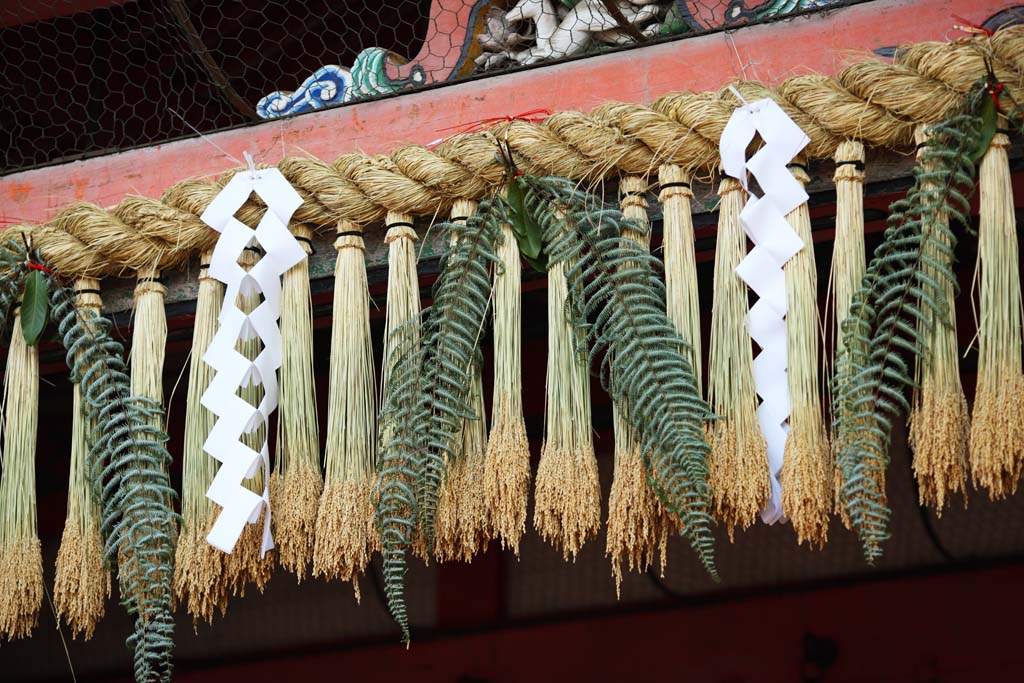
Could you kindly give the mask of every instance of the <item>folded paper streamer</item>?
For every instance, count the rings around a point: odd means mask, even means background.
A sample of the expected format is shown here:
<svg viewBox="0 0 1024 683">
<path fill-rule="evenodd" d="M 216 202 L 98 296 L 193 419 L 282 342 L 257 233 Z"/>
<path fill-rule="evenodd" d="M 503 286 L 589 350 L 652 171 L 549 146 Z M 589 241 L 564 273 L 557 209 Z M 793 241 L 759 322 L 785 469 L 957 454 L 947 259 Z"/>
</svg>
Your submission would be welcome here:
<svg viewBox="0 0 1024 683">
<path fill-rule="evenodd" d="M 278 401 L 277 371 L 281 365 L 280 303 L 282 274 L 307 256 L 287 228 L 290 217 L 303 200 L 276 168 L 256 170 L 248 154 L 249 169 L 234 176 L 201 216 L 204 222 L 220 234 L 209 264 L 209 275 L 225 284 L 226 290 L 217 332 L 203 358 L 216 372 L 200 402 L 218 417 L 203 449 L 222 464 L 206 495 L 222 508 L 207 537 L 207 542 L 230 554 L 247 523 L 256 523 L 265 507 L 261 556 L 273 547 L 269 501 L 269 453 L 266 437 L 259 452 L 242 443 L 241 436 L 266 424 Z M 255 231 L 233 216 L 254 192 L 268 208 Z M 244 249 L 257 244 L 265 252 L 261 259 L 248 272 L 237 263 Z M 238 339 L 247 340 L 258 337 L 264 348 L 252 362 L 236 350 Z M 238 395 L 239 388 L 262 383 L 265 392 L 259 406 L 253 406 Z M 263 467 L 265 487 L 262 496 L 247 489 L 243 484 Z M 247 315 L 238 306 L 240 296 L 251 296 L 261 293 L 263 301 Z"/>
<path fill-rule="evenodd" d="M 736 268 L 736 273 L 760 298 L 750 309 L 748 321 L 752 338 L 762 349 L 754 361 L 755 390 L 762 400 L 758 413 L 759 424 L 766 441 L 771 479 L 771 494 L 761 519 L 770 524 L 783 520 L 779 474 L 782 467 L 790 410 L 787 374 L 786 312 L 787 304 L 784 264 L 805 245 L 784 217 L 809 197 L 787 168 L 788 164 L 811 140 L 772 99 L 764 99 L 749 103 L 744 102 L 733 113 L 721 135 L 720 152 L 724 172 L 739 181 L 750 197 L 740 215 L 741 225 L 755 246 Z M 764 144 L 748 161 L 745 150 L 758 133 Z M 748 188 L 748 172 L 755 176 L 763 195 L 758 197 Z"/>
</svg>

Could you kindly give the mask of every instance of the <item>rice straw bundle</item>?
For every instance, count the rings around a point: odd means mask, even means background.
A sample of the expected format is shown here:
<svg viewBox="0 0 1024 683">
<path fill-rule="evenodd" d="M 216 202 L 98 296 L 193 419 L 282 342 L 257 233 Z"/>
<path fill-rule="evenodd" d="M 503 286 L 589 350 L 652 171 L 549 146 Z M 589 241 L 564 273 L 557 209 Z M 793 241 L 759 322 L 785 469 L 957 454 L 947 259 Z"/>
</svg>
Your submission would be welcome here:
<svg viewBox="0 0 1024 683">
<path fill-rule="evenodd" d="M 10 640 L 29 636 L 37 621 L 43 595 L 43 579 L 41 550 L 37 527 L 35 473 L 35 456 L 38 420 L 38 349 L 27 345 L 22 332 L 20 309 L 13 316 L 11 339 L 4 382 L 4 443 L 0 481 L 0 635 Z"/>
<path fill-rule="evenodd" d="M 135 305 L 133 339 L 131 354 L 131 390 L 133 395 L 150 398 L 162 406 L 164 402 L 162 377 L 167 335 L 167 325 L 164 303 L 166 288 L 160 281 L 160 272 L 153 268 L 139 270 L 134 296 Z M 158 425 L 162 430 L 165 425 Z"/>
<path fill-rule="evenodd" d="M 656 546 L 661 548 L 661 567 L 663 572 L 666 560 L 665 554 L 668 532 L 674 523 L 648 484 L 640 446 L 633 435 L 627 416 L 627 407 L 613 404 L 613 417 L 615 440 L 613 479 L 609 497 L 606 546 L 606 554 L 611 560 L 617 596 L 620 590 L 623 564 L 627 562 L 630 570 L 645 572 L 653 560 Z M 646 194 L 646 180 L 637 176 L 626 176 L 620 182 L 621 204 L 624 216 L 645 228 L 648 224 Z M 625 230 L 622 236 L 649 247 L 649 233 Z"/>
<path fill-rule="evenodd" d="M 281 566 L 295 574 L 299 583 L 305 578 L 313 553 L 315 524 L 324 484 L 319 459 L 319 444 L 313 364 L 312 314 L 308 259 L 303 259 L 284 274 L 281 295 L 282 364 L 279 373 L 279 400 L 274 470 L 271 476 L 271 504 L 275 543 Z M 307 225 L 293 223 L 289 228 L 308 254 L 312 253 L 312 232 Z"/>
<path fill-rule="evenodd" d="M 503 548 L 511 548 L 518 556 L 521 537 L 525 530 L 530 479 L 530 453 L 523 414 L 522 395 L 521 344 L 521 263 L 518 245 L 510 226 L 505 223 L 502 227 L 503 241 L 498 250 L 502 266 L 494 272 L 493 303 L 494 376 L 491 429 L 486 451 L 484 494 L 493 534 L 500 538 Z"/>
<path fill-rule="evenodd" d="M 385 340 L 382 363 L 381 397 L 386 396 L 394 359 L 400 356 L 400 351 L 392 346 L 396 343 L 395 331 L 408 324 L 413 325 L 412 333 L 402 336 L 402 343 L 418 345 L 418 331 L 421 308 L 417 268 L 417 259 L 414 242 L 417 238 L 411 216 L 402 212 L 388 211 L 385 221 L 386 229 L 385 242 L 389 245 L 388 258 L 388 272 Z M 421 528 L 413 535 L 413 552 L 426 561 L 430 556 Z M 381 440 L 386 443 L 389 437 L 385 433 Z"/>
<path fill-rule="evenodd" d="M 565 313 L 568 289 L 564 262 L 551 264 L 548 271 L 548 359 L 546 385 L 545 437 L 536 478 L 534 526 L 545 540 L 562 549 L 564 560 L 572 555 L 574 559 L 585 542 L 595 535 L 600 524 L 600 486 L 591 430 L 590 384 L 589 369 L 582 361 L 578 350 L 584 342 L 573 328 Z"/>
<path fill-rule="evenodd" d="M 80 388 L 77 382 L 73 388 L 74 395 L 71 454 L 66 521 L 56 562 L 54 586 L 54 605 L 57 615 L 68 623 L 74 637 L 81 633 L 87 641 L 92 637 L 96 625 L 104 616 L 106 599 L 110 597 L 111 577 L 105 560 L 100 528 L 100 507 L 87 471 L 90 426 Z M 78 307 L 99 313 L 102 306 L 98 279 L 80 278 L 75 283 Z"/>
<path fill-rule="evenodd" d="M 480 551 L 486 548 L 491 536 L 490 520 L 484 495 L 485 487 L 484 476 L 487 442 L 486 418 L 483 398 L 482 369 L 478 364 L 473 370 L 469 397 L 476 419 L 463 419 L 455 457 L 448 464 L 439 494 L 435 523 L 435 557 L 441 562 L 456 560 L 468 562 Z M 461 199 L 453 203 L 450 222 L 465 224 L 469 216 L 476 212 L 477 202 Z"/>
<path fill-rule="evenodd" d="M 265 509 L 255 524 L 246 524 L 237 542 L 233 552 L 224 556 L 224 579 L 230 594 L 244 597 L 247 586 L 251 583 L 262 593 L 273 572 L 274 556 L 273 550 L 261 557 Z M 247 339 L 239 339 L 235 350 L 254 361 L 262 350 L 262 341 L 255 335 Z M 264 387 L 260 384 L 251 383 L 239 389 L 239 396 L 252 406 L 259 406 L 264 394 Z M 243 435 L 243 442 L 258 453 L 262 449 L 268 425 L 261 423 L 254 431 Z M 239 259 L 239 264 L 248 271 L 262 259 L 262 251 L 257 247 L 247 247 Z M 253 477 L 244 481 L 244 485 L 257 494 L 263 495 L 265 478 L 268 474 L 261 465 Z M 250 295 L 240 294 L 240 309 L 248 313 L 252 312 L 261 302 L 261 293 L 255 293 Z"/>
<path fill-rule="evenodd" d="M 977 387 L 970 436 L 970 463 L 974 485 L 986 488 L 993 500 L 1015 493 L 1024 463 L 1024 376 L 1022 372 L 1022 326 L 1020 269 L 1016 222 L 1007 153 L 1009 139 L 1005 134 L 997 132 L 982 160 L 980 170 L 980 206 L 977 268 L 974 282 L 979 283 L 980 321 L 978 328 L 979 361 Z"/>
<path fill-rule="evenodd" d="M 701 325 L 691 206 L 692 192 L 689 174 L 677 165 L 665 164 L 659 168 L 660 201 L 663 209 L 663 246 L 666 284 L 667 312 L 678 333 L 690 345 L 688 359 L 692 366 L 698 392 L 702 391 Z"/>
<path fill-rule="evenodd" d="M 834 488 L 833 459 L 828 440 L 821 401 L 819 362 L 819 334 L 820 324 L 817 305 L 817 275 L 808 206 L 805 201 L 785 217 L 805 246 L 784 264 L 787 298 L 786 333 L 787 341 L 788 384 L 791 408 L 780 479 L 782 490 L 782 507 L 798 536 L 798 542 L 822 548 L 827 539 L 830 512 L 833 508 Z M 789 165 L 794 177 L 804 186 L 810 180 L 799 156 L 798 161 Z"/>
<path fill-rule="evenodd" d="M 863 144 L 857 141 L 847 140 L 840 143 L 835 153 L 836 220 L 831 277 L 833 289 L 834 336 L 837 356 L 843 351 L 842 323 L 847 318 L 854 293 L 860 285 L 866 266 L 864 231 L 863 191 L 865 154 Z M 849 519 L 844 507 L 839 502 L 838 493 L 842 485 L 841 468 L 834 467 L 834 480 L 835 510 L 849 529 Z M 879 470 L 874 474 L 884 478 L 884 471 Z M 838 445 L 833 444 L 833 453 L 838 452 Z"/>
<path fill-rule="evenodd" d="M 313 571 L 315 576 L 352 581 L 357 601 L 360 596 L 358 578 L 368 563 L 371 553 L 380 546 L 374 525 L 371 492 L 376 465 L 375 401 L 375 380 L 369 316 L 369 298 L 362 232 L 353 222 L 341 221 L 334 246 L 337 251 L 334 290 L 326 455 L 326 481 L 316 517 Z"/>
<path fill-rule="evenodd" d="M 747 322 L 748 298 L 746 286 L 734 271 L 746 254 L 746 238 L 739 222 L 739 214 L 745 201 L 743 188 L 736 179 L 724 176 L 719 187 L 720 205 L 714 268 L 712 317 L 709 354 L 708 399 L 713 412 L 722 417 L 711 426 L 711 454 L 709 462 L 709 479 L 713 492 L 713 511 L 716 518 L 726 525 L 731 541 L 737 527 L 744 529 L 750 526 L 764 507 L 770 494 L 769 470 L 766 446 L 757 418 L 757 400 L 753 372 L 752 343 Z"/>
<path fill-rule="evenodd" d="M 913 453 L 913 467 L 917 477 L 920 504 L 934 506 L 938 514 L 953 493 L 966 491 L 970 421 L 968 409 L 960 379 L 954 300 L 955 292 L 952 283 L 947 283 L 944 291 L 949 325 L 929 323 L 918 331 L 928 341 L 925 346 L 930 352 L 926 361 L 919 361 L 915 371 L 916 388 L 909 420 L 909 440 Z M 951 265 L 950 256 L 933 247 L 926 255 L 931 259 Z M 925 260 L 921 268 L 926 275 L 939 279 L 936 269 Z M 916 132 L 917 142 L 922 143 L 928 138 L 922 125 Z M 1007 245 L 1000 243 L 995 249 L 1005 249 Z M 944 223 L 949 219 L 944 216 L 940 220 Z"/>
<path fill-rule="evenodd" d="M 215 609 L 226 610 L 225 560 L 228 556 L 205 540 L 220 509 L 205 495 L 219 468 L 218 462 L 204 450 L 204 444 L 217 419 L 213 413 L 201 404 L 201 399 L 213 377 L 215 370 L 202 359 L 216 333 L 224 295 L 224 285 L 207 273 L 213 249 L 203 252 L 200 258 L 199 282 L 193 331 L 183 445 L 182 484 L 182 525 L 176 550 L 174 583 L 175 597 L 179 604 L 184 604 L 196 623 L 201 620 L 211 623 Z"/>
</svg>

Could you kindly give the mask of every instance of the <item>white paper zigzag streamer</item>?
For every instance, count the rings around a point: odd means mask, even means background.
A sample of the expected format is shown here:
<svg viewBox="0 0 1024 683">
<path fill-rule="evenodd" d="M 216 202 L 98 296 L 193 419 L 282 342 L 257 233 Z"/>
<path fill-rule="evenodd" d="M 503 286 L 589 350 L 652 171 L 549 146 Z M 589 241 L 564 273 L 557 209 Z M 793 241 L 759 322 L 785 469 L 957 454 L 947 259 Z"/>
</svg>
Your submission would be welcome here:
<svg viewBox="0 0 1024 683">
<path fill-rule="evenodd" d="M 268 421 L 278 402 L 277 371 L 281 364 L 281 337 L 278 321 L 280 314 L 281 275 L 307 255 L 287 229 L 291 215 L 303 200 L 277 169 L 255 170 L 250 161 L 250 169 L 236 174 L 200 217 L 207 225 L 221 233 L 209 264 L 209 275 L 227 285 L 217 332 L 202 360 L 217 371 L 200 402 L 218 417 L 203 449 L 222 464 L 206 495 L 223 508 L 206 539 L 210 544 L 230 554 L 247 523 L 256 523 L 265 508 L 261 556 L 274 546 L 270 525 L 269 488 L 269 453 L 266 437 L 259 453 L 241 442 L 242 433 L 251 433 Z M 269 208 L 255 230 L 238 221 L 234 214 L 255 192 Z M 260 338 L 264 349 L 253 362 L 235 349 L 238 339 Z M 247 273 L 237 262 L 244 249 L 257 242 L 265 254 Z M 259 406 L 253 406 L 237 395 L 239 387 L 262 383 L 265 393 Z M 248 315 L 237 307 L 239 295 L 252 296 L 261 292 L 264 300 Z M 249 490 L 242 483 L 256 474 L 262 466 L 265 472 L 262 496 Z"/>
<path fill-rule="evenodd" d="M 786 520 L 782 511 L 780 477 L 790 412 L 790 401 L 787 379 L 787 350 L 786 329 L 787 297 L 783 265 L 805 245 L 784 217 L 807 199 L 808 195 L 786 166 L 809 142 L 809 138 L 772 99 L 764 99 L 742 105 L 734 111 L 724 130 L 719 144 L 724 172 L 739 181 L 750 196 L 740 215 L 741 225 L 755 246 L 736 268 L 736 273 L 760 298 L 750 309 L 748 322 L 752 339 L 762 348 L 754 363 L 755 388 L 762 401 L 757 413 L 760 427 L 766 440 L 771 484 L 771 496 L 761 517 L 768 524 Z M 765 145 L 747 161 L 745 151 L 757 133 Z M 763 193 L 761 197 L 755 196 L 748 187 L 748 171 L 755 177 Z"/>
</svg>

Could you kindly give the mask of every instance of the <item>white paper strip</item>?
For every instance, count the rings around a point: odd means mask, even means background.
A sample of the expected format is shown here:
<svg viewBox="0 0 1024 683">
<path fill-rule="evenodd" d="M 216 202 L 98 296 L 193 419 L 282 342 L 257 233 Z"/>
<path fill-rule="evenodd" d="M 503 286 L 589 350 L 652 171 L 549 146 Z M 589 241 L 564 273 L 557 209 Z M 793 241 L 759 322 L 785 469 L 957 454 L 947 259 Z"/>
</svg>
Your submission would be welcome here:
<svg viewBox="0 0 1024 683">
<path fill-rule="evenodd" d="M 786 166 L 809 143 L 809 138 L 772 99 L 762 99 L 737 108 L 726 125 L 720 143 L 720 153 L 724 172 L 738 180 L 749 193 L 748 172 L 754 176 L 763 194 L 759 198 L 752 193 L 740 215 L 741 225 L 755 246 L 735 269 L 737 274 L 760 298 L 750 309 L 748 318 L 751 337 L 762 349 L 754 361 L 755 388 L 762 401 L 758 411 L 759 424 L 766 440 L 772 492 L 761 518 L 768 524 L 786 520 L 782 511 L 780 478 L 790 411 L 787 377 L 787 350 L 785 317 L 787 310 L 784 264 L 805 245 L 785 219 L 785 215 L 807 200 L 807 194 Z M 748 161 L 745 152 L 757 133 L 765 143 Z"/>
<path fill-rule="evenodd" d="M 259 452 L 242 443 L 242 436 L 268 423 L 270 414 L 276 409 L 278 397 L 277 372 L 281 364 L 280 295 L 282 274 L 306 257 L 306 253 L 287 229 L 288 220 L 303 200 L 277 169 L 256 170 L 250 161 L 250 170 L 236 174 L 200 217 L 207 225 L 221 233 L 210 261 L 209 274 L 227 286 L 218 329 L 203 358 L 216 372 L 200 402 L 218 418 L 204 445 L 204 450 L 222 464 L 206 495 L 222 508 L 206 540 L 224 552 L 231 553 L 247 523 L 256 523 L 264 510 L 261 556 L 273 547 L 269 498 L 269 453 L 266 437 Z M 255 231 L 235 218 L 234 214 L 254 192 L 269 207 Z M 245 248 L 258 243 L 265 254 L 248 272 L 237 263 Z M 236 350 L 237 341 L 259 337 L 264 349 L 252 361 Z M 259 406 L 253 406 L 237 395 L 239 388 L 252 384 L 263 385 L 264 394 Z M 260 293 L 264 300 L 249 314 L 238 308 L 239 295 L 251 296 Z M 261 495 L 248 490 L 243 481 L 253 477 L 263 468 L 264 489 Z"/>
</svg>

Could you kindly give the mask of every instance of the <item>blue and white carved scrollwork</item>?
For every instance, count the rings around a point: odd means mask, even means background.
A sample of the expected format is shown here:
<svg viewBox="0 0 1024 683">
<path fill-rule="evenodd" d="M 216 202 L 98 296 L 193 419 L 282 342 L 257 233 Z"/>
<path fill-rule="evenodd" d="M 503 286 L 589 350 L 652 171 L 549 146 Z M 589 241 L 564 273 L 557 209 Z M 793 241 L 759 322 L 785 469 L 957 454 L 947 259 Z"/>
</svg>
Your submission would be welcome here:
<svg viewBox="0 0 1024 683">
<path fill-rule="evenodd" d="M 353 96 L 352 77 L 348 69 L 334 65 L 325 65 L 308 77 L 295 92 L 278 91 L 268 94 L 259 101 L 256 109 L 259 116 L 266 119 L 318 109 L 350 100 Z"/>
</svg>

